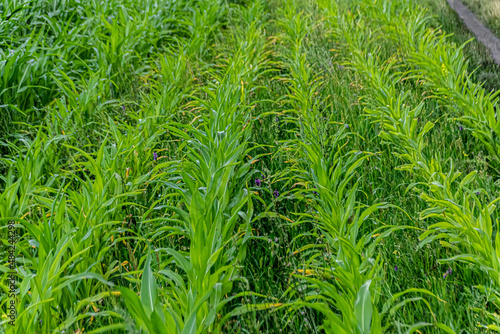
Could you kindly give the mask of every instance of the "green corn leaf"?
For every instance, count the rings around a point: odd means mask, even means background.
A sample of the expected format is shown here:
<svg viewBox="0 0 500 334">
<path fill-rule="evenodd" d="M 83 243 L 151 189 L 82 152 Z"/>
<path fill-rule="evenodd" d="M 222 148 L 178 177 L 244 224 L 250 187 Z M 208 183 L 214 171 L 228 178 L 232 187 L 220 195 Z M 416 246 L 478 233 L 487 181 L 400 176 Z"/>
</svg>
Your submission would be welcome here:
<svg viewBox="0 0 500 334">
<path fill-rule="evenodd" d="M 372 319 L 372 306 L 370 290 L 371 280 L 368 280 L 363 284 L 358 292 L 356 300 L 354 306 L 354 311 L 357 322 L 357 326 L 361 333 L 365 334 L 369 334 L 371 331 L 370 327 Z"/>
<path fill-rule="evenodd" d="M 141 284 L 141 301 L 147 316 L 150 317 L 158 298 L 156 281 L 150 265 L 151 263 L 151 253 L 148 253 L 145 264 L 142 277 Z"/>
<path fill-rule="evenodd" d="M 123 287 L 116 287 L 117 290 L 120 291 L 121 295 L 130 314 L 135 320 L 138 324 L 140 326 L 148 330 L 150 334 L 156 333 L 151 325 L 150 320 L 147 315 L 138 296 L 131 290 L 127 288 Z"/>
</svg>

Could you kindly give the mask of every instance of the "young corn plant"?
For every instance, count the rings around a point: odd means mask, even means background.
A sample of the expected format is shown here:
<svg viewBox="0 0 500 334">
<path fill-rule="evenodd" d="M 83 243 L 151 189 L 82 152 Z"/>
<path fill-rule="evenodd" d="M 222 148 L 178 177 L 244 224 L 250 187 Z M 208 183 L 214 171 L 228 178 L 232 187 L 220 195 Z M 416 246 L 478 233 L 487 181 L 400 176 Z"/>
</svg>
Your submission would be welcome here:
<svg viewBox="0 0 500 334">
<path fill-rule="evenodd" d="M 184 23 L 188 31 L 190 37 L 186 46 L 185 49 L 188 54 L 194 57 L 204 58 L 208 56 L 210 48 L 208 47 L 219 29 L 224 24 L 224 18 L 227 14 L 227 4 L 221 0 L 198 0 L 196 4 L 195 8 L 188 8 L 192 12 L 192 16 L 186 19 Z"/>
<path fill-rule="evenodd" d="M 445 36 L 438 37 L 429 34 L 428 38 L 421 39 L 410 55 L 410 62 L 416 67 L 410 73 L 418 80 L 434 91 L 441 104 L 447 106 L 457 116 L 457 120 L 461 122 L 472 131 L 473 136 L 482 142 L 490 154 L 490 159 L 496 162 L 495 167 L 500 161 L 500 144 L 499 140 L 500 126 L 496 115 L 499 92 L 486 92 L 482 85 L 474 82 L 467 70 L 468 65 L 466 61 L 462 50 L 465 45 L 458 47 L 449 43 Z"/>
<path fill-rule="evenodd" d="M 47 180 L 37 173 L 43 173 L 45 162 L 50 158 L 44 155 L 52 151 L 41 149 L 49 144 L 40 132 L 35 142 L 28 148 L 24 160 L 19 158 L 15 166 L 17 172 L 9 172 L 6 191 L 1 195 L 4 199 L 2 209 L 2 219 L 16 221 L 19 233 L 16 275 L 19 282 L 19 301 L 16 305 L 17 310 L 16 326 L 8 328 L 24 332 L 67 330 L 74 327 L 83 328 L 94 315 L 78 314 L 92 303 L 112 294 L 105 286 L 114 284 L 108 281 L 110 272 L 105 270 L 107 262 L 103 256 L 110 247 L 108 241 L 114 232 L 112 227 L 122 207 L 128 205 L 122 199 L 134 193 L 112 193 L 109 189 L 117 189 L 112 186 L 114 178 L 101 177 L 102 170 L 93 158 L 88 155 L 90 171 L 94 173 L 95 181 L 88 177 L 86 182 L 80 179 L 83 188 L 78 191 L 68 189 L 76 175 L 54 176 Z M 101 148 L 97 162 L 101 162 L 105 151 Z M 2 288 L 7 289 L 4 284 L 6 276 L 2 275 Z M 114 316 L 118 315 L 104 313 L 95 316 Z M 76 306 L 74 298 L 82 301 Z M 109 180 L 105 185 L 103 181 L 105 178 Z M 29 166 L 33 162 L 37 166 Z"/>
<path fill-rule="evenodd" d="M 408 93 L 400 92 L 396 95 L 398 91 L 395 85 L 400 79 L 388 74 L 393 63 L 383 66 L 378 61 L 376 55 L 367 57 L 352 44 L 353 67 L 365 75 L 370 86 L 370 94 L 366 95 L 365 99 L 370 107 L 366 109 L 367 115 L 382 126 L 380 137 L 394 146 L 398 155 L 405 164 L 399 168 L 417 174 L 419 182 L 411 184 L 408 188 L 420 192 L 420 196 L 430 207 L 420 213 L 421 219 L 433 218 L 436 222 L 428 226 L 428 230 L 420 236 L 421 240 L 420 247 L 438 239 L 442 246 L 451 248 L 457 255 L 447 259 L 440 260 L 440 262 L 448 262 L 456 260 L 473 264 L 488 275 L 492 289 L 480 288 L 491 296 L 489 300 L 498 308 L 498 237 L 493 226 L 497 224 L 495 211 L 497 199 L 489 203 L 481 203 L 478 196 L 481 189 L 468 188 L 474 183 L 476 173 L 472 172 L 461 179 L 461 172 L 454 171 L 453 161 L 447 173 L 437 158 L 428 158 L 424 153 L 424 137 L 435 124 L 427 122 L 421 131 L 416 131 L 419 126 L 419 116 L 423 110 L 423 104 L 412 107 L 405 104 L 408 100 Z M 484 327 L 497 330 L 497 325 L 489 325 Z M 492 320 L 499 322 L 492 313 L 488 313 Z"/>
<path fill-rule="evenodd" d="M 252 126 L 251 107 L 247 101 L 247 92 L 255 89 L 255 82 L 265 69 L 263 45 L 259 40 L 244 40 L 244 47 L 227 60 L 223 74 L 212 73 L 213 83 L 200 89 L 207 97 L 203 99 L 194 97 L 197 111 L 193 124 L 170 123 L 165 127 L 184 143 L 179 147 L 184 156 L 182 160 L 157 164 L 154 169 L 154 182 L 173 184 L 175 191 L 165 197 L 166 203 L 165 208 L 173 215 L 164 221 L 171 223 L 163 226 L 154 234 L 154 238 L 161 238 L 166 232 L 170 238 L 187 239 L 187 249 L 164 248 L 155 251 L 167 253 L 169 265 L 158 271 L 158 277 L 166 284 L 162 291 L 165 302 L 162 308 L 156 308 L 156 299 L 146 306 L 139 304 L 137 297 L 127 288 L 119 288 L 137 324 L 151 333 L 185 333 L 218 332 L 222 323 L 221 319 L 226 304 L 243 294 L 228 297 L 235 280 L 239 279 L 237 275 L 240 264 L 246 255 L 246 245 L 251 235 L 251 223 L 253 215 L 252 194 L 246 189 L 251 165 L 256 158 L 244 163 L 244 158 L 255 148 L 247 146 Z M 153 279 L 148 288 L 152 295 L 156 285 Z M 178 200 L 182 205 L 172 206 L 169 198 Z M 252 55 L 246 48 L 258 50 Z M 148 326 L 150 321 L 155 327 Z M 141 290 L 141 299 L 145 291 Z"/>
<path fill-rule="evenodd" d="M 296 197 L 313 201 L 313 213 L 296 213 L 300 218 L 296 224 L 311 222 L 319 230 L 311 234 L 324 240 L 326 245 L 306 244 L 301 250 L 318 248 L 326 250 L 315 252 L 306 263 L 305 268 L 298 272 L 303 274 L 294 276 L 308 283 L 303 294 L 302 282 L 297 283 L 299 292 L 292 288 L 288 292 L 291 298 L 298 298 L 291 304 L 292 310 L 306 306 L 321 312 L 324 318 L 321 328 L 327 332 L 344 333 L 377 333 L 382 331 L 382 326 L 387 330 L 391 325 L 386 315 L 392 316 L 402 305 L 391 304 L 406 293 L 420 292 L 435 297 L 431 292 L 423 290 L 411 289 L 396 295 L 381 309 L 380 300 L 382 273 L 381 258 L 375 255 L 375 248 L 381 237 L 372 242 L 372 233 L 365 234 L 363 225 L 371 213 L 379 209 L 391 206 L 385 203 L 379 203 L 366 207 L 356 201 L 357 183 L 354 179 L 358 167 L 369 158 L 369 154 L 361 152 L 345 152 L 341 144 L 346 137 L 347 125 L 333 121 L 333 116 L 329 111 L 327 101 L 317 96 L 322 85 L 321 78 L 313 73 L 306 61 L 306 54 L 300 43 L 309 30 L 298 28 L 297 17 L 284 14 L 281 25 L 288 28 L 284 32 L 289 35 L 285 40 L 294 44 L 291 55 L 283 58 L 290 76 L 285 79 L 289 86 L 288 103 L 291 107 L 287 112 L 291 116 L 287 119 L 294 123 L 300 138 L 291 140 L 285 145 L 289 148 L 296 147 L 294 151 L 300 162 L 288 172 L 294 175 L 290 181 L 305 188 L 293 192 Z M 388 230 L 381 234 L 386 238 L 392 231 L 403 227 L 392 227 L 388 226 Z M 296 12 L 293 3 L 286 10 Z M 331 131 L 333 126 L 339 127 L 336 132 Z M 307 237 L 299 234 L 296 238 Z"/>
<path fill-rule="evenodd" d="M 158 74 L 158 78 L 152 83 L 153 101 L 157 101 L 157 103 L 152 103 L 157 122 L 161 123 L 164 122 L 164 118 L 174 115 L 177 109 L 184 104 L 189 95 L 189 91 L 193 88 L 193 73 L 188 68 L 188 62 L 187 55 L 184 50 L 180 50 L 177 55 L 171 54 L 165 54 L 159 55 L 157 67 L 154 69 Z"/>
<path fill-rule="evenodd" d="M 481 85 L 474 82 L 472 78 L 472 73 L 468 73 L 468 64 L 463 51 L 466 43 L 458 46 L 450 41 L 450 37 L 439 30 L 430 28 L 430 16 L 425 9 L 412 2 L 402 1 L 391 2 L 385 1 L 379 4 L 371 0 L 363 0 L 364 8 L 370 8 L 370 17 L 377 21 L 383 37 L 376 39 L 383 43 L 382 38 L 389 39 L 391 43 L 398 47 L 398 54 L 401 59 L 401 64 L 406 69 L 405 80 L 411 79 L 433 95 L 442 106 L 454 114 L 461 123 L 465 125 L 472 131 L 472 135 L 484 144 L 490 154 L 490 159 L 497 163 L 500 161 L 498 135 L 499 127 L 496 115 L 496 111 L 498 100 L 498 92 L 487 92 Z"/>
</svg>

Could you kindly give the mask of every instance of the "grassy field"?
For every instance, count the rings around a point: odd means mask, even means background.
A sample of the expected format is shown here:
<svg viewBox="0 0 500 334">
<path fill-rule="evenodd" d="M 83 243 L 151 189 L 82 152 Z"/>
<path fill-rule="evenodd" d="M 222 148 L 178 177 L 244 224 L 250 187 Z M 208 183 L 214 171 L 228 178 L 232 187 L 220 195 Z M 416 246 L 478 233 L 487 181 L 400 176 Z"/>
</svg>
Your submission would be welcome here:
<svg viewBox="0 0 500 334">
<path fill-rule="evenodd" d="M 8 333 L 448 333 L 486 333 L 500 331 L 500 258 L 499 211 L 500 125 L 497 115 L 500 72 L 487 53 L 471 36 L 443 0 L 255 0 L 41 1 L 0 2 L 0 74 L 0 237 L 2 241 L 0 272 L 1 331 Z"/>
</svg>

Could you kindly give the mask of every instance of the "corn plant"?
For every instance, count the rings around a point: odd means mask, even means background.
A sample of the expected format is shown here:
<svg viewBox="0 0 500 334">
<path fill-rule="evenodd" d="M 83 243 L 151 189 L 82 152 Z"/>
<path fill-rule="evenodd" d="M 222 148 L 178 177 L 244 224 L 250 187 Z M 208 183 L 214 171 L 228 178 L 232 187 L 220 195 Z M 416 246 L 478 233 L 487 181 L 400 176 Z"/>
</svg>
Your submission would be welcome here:
<svg viewBox="0 0 500 334">
<path fill-rule="evenodd" d="M 284 58 L 290 72 L 288 79 L 290 93 L 287 101 L 291 107 L 289 120 L 295 124 L 300 138 L 288 141 L 287 148 L 296 147 L 295 153 L 303 163 L 293 167 L 290 172 L 297 176 L 289 178 L 296 185 L 300 184 L 306 188 L 295 192 L 295 196 L 313 201 L 313 213 L 296 213 L 301 219 L 296 224 L 311 222 L 317 227 L 318 232 L 312 235 L 325 239 L 325 252 L 316 252 L 306 263 L 306 269 L 300 271 L 303 275 L 294 275 L 310 284 L 301 297 L 301 281 L 298 285 L 299 293 L 292 288 L 289 292 L 291 297 L 297 298 L 292 308 L 307 306 L 317 310 L 323 314 L 324 318 L 321 328 L 328 332 L 351 333 L 376 333 L 382 331 L 383 318 L 386 314 L 394 312 L 402 306 L 397 304 L 389 312 L 390 301 L 381 313 L 378 304 L 382 277 L 380 257 L 375 258 L 375 247 L 378 241 L 370 242 L 371 234 L 363 234 L 363 224 L 371 213 L 381 208 L 388 207 L 387 203 L 379 203 L 366 208 L 356 202 L 357 184 L 354 179 L 357 167 L 370 156 L 365 153 L 359 152 L 343 152 L 340 143 L 347 137 L 345 131 L 348 125 L 337 123 L 338 130 L 333 134 L 330 127 L 336 123 L 332 121 L 332 115 L 328 113 L 328 103 L 317 96 L 322 83 L 319 75 L 313 75 L 301 44 L 309 30 L 301 28 L 292 15 L 284 14 L 281 25 L 285 27 L 286 41 L 294 44 L 292 55 Z M 394 296 L 393 301 L 406 294 L 417 290 L 411 289 Z M 293 5 L 286 8 L 289 13 L 296 12 Z M 390 228 L 382 235 L 387 236 L 396 228 Z M 315 248 L 314 244 L 308 244 L 300 249 Z M 431 292 L 419 291 L 435 297 Z M 390 327 L 389 321 L 385 327 Z M 437 325 L 447 327 L 442 323 Z M 323 244 L 316 247 L 323 248 Z"/>
<path fill-rule="evenodd" d="M 72 1 L 0 0 L 0 241 L 0 323 L 4 333 L 317 333 L 468 332 L 499 331 L 500 292 L 496 169 L 500 156 L 496 115 L 498 95 L 476 80 L 496 74 L 483 60 L 476 41 L 466 43 L 456 18 L 439 12 L 445 0 L 228 1 L 218 0 Z M 9 231 L 17 230 L 14 255 Z M 12 327 L 10 305 L 15 305 L 15 323 Z M 471 72 L 470 65 L 482 63 L 483 67 Z"/>
<path fill-rule="evenodd" d="M 432 218 L 438 222 L 429 225 L 428 230 L 420 236 L 422 241 L 420 247 L 434 240 L 440 240 L 441 245 L 456 251 L 457 255 L 441 261 L 446 262 L 457 260 L 474 264 L 488 275 L 493 288 L 498 286 L 497 278 L 498 255 L 495 250 L 497 246 L 494 242 L 493 227 L 496 198 L 490 203 L 484 204 L 478 199 L 479 189 L 468 188 L 474 183 L 475 171 L 462 178 L 460 172 L 454 170 L 452 161 L 447 173 L 441 165 L 438 159 L 425 157 L 424 150 L 425 136 L 435 125 L 429 122 L 419 131 L 415 131 L 419 126 L 419 116 L 423 110 L 422 102 L 414 107 L 405 104 L 409 94 L 398 91 L 395 85 L 402 78 L 389 75 L 392 63 L 382 66 L 377 59 L 377 54 L 366 57 L 363 52 L 351 44 L 354 57 L 354 67 L 366 75 L 371 86 L 371 93 L 365 97 L 374 108 L 366 109 L 367 115 L 382 125 L 383 130 L 379 136 L 394 145 L 400 158 L 406 163 L 400 169 L 415 172 L 421 182 L 411 184 L 408 188 L 420 192 L 420 196 L 430 207 L 420 213 L 421 219 Z M 493 296 L 492 301 L 498 307 L 498 299 Z M 497 325 L 491 325 L 487 328 L 495 329 Z"/>
<path fill-rule="evenodd" d="M 385 36 L 398 47 L 399 56 L 404 62 L 404 66 L 408 70 L 406 80 L 412 79 L 431 92 L 433 97 L 437 98 L 441 105 L 453 112 L 457 119 L 472 130 L 472 135 L 483 143 L 491 155 L 492 160 L 499 162 L 497 123 L 495 114 L 498 92 L 487 92 L 481 85 L 474 82 L 472 78 L 472 73 L 468 73 L 468 62 L 465 57 L 463 50 L 466 44 L 456 45 L 449 41 L 450 37 L 439 30 L 429 28 L 429 22 L 431 17 L 425 10 L 411 2 L 402 1 L 390 3 L 386 2 L 381 6 L 370 0 L 363 1 L 364 8 L 369 8 L 370 16 L 377 20 Z"/>
<path fill-rule="evenodd" d="M 244 40 L 247 48 L 260 48 L 260 52 L 249 54 L 243 49 L 227 60 L 223 75 L 213 74 L 214 83 L 200 89 L 207 99 L 196 98 L 193 104 L 198 111 L 193 124 L 169 123 L 166 128 L 185 143 L 179 147 L 185 152 L 182 160 L 157 164 L 153 181 L 159 183 L 181 181 L 175 192 L 165 198 L 176 197 L 182 202 L 182 207 L 169 205 L 164 206 L 173 214 L 167 221 L 174 223 L 160 228 L 153 236 L 159 237 L 166 233 L 172 237 L 188 238 L 188 251 L 172 248 L 158 249 L 167 253 L 173 265 L 159 271 L 158 276 L 167 284 L 162 293 L 166 299 L 158 331 L 147 325 L 149 321 L 156 322 L 160 320 L 149 303 L 143 312 L 133 314 L 136 321 L 150 332 L 188 333 L 214 331 L 222 324 L 218 321 L 225 305 L 236 297 L 223 297 L 232 291 L 233 281 L 237 279 L 238 267 L 246 254 L 246 242 L 251 237 L 251 224 L 253 213 L 252 194 L 245 188 L 253 160 L 243 163 L 243 159 L 252 149 L 247 144 L 251 129 L 250 105 L 246 101 L 246 91 L 255 89 L 252 85 L 265 69 L 265 62 L 261 55 L 263 44 L 256 40 Z M 131 310 L 137 307 L 138 301 L 129 290 L 120 289 Z M 184 274 L 177 273 L 180 268 Z"/>
</svg>

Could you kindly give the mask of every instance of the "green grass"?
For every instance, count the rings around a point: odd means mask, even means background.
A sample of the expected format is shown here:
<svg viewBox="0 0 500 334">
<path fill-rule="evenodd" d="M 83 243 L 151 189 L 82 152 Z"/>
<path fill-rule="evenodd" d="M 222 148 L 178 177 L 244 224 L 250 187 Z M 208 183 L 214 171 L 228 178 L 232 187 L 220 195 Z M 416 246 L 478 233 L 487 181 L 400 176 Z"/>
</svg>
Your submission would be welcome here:
<svg viewBox="0 0 500 334">
<path fill-rule="evenodd" d="M 472 12 L 476 14 L 480 21 L 484 22 L 492 31 L 495 35 L 500 36 L 500 1 L 496 0 L 464 0 L 463 2 Z"/>
<path fill-rule="evenodd" d="M 484 87 L 489 91 L 499 89 L 499 83 L 500 69 L 493 61 L 488 50 L 483 44 L 476 40 L 474 35 L 465 27 L 458 16 L 448 5 L 445 0 L 432 1 L 426 0 L 419 0 L 416 2 L 430 9 L 428 12 L 436 18 L 431 22 L 434 27 L 439 27 L 448 34 L 454 34 L 449 38 L 457 44 L 462 44 L 467 43 L 464 48 L 464 54 L 470 63 L 469 67 L 476 82 L 484 83 Z"/>
<path fill-rule="evenodd" d="M 363 0 L 310 1 L 300 0 L 244 1 L 194 0 L 172 1 L 45 2 L 2 2 L 0 121 L 0 207 L 2 251 L 0 303 L 2 328 L 6 333 L 325 333 L 484 333 L 498 330 L 500 301 L 498 214 L 500 128 L 496 119 L 498 74 L 485 49 L 475 41 L 460 46 L 471 37 L 443 1 Z M 8 325 L 8 221 L 15 222 L 19 238 L 16 245 L 16 324 Z"/>
</svg>

